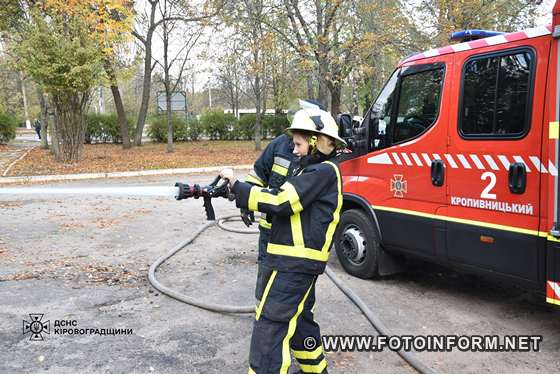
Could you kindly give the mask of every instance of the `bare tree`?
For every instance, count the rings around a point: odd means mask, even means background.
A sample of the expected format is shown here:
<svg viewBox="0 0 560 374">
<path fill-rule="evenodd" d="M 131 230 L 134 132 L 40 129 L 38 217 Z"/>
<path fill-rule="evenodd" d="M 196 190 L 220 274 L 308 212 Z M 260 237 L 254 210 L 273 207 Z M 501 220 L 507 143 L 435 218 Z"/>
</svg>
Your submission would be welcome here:
<svg viewBox="0 0 560 374">
<path fill-rule="evenodd" d="M 203 32 L 203 27 L 201 26 L 190 28 L 182 21 L 173 19 L 172 14 L 178 13 L 177 4 L 169 0 L 164 0 L 160 3 L 159 10 L 161 19 L 164 20 L 161 24 L 162 31 L 161 36 L 163 47 L 163 55 L 162 60 L 156 60 L 156 62 L 161 68 L 163 72 L 163 85 L 165 89 L 166 107 L 167 137 L 167 152 L 173 152 L 173 133 L 172 116 L 171 99 L 172 95 L 181 84 L 185 67 L 192 49 L 197 43 Z M 170 56 L 170 48 L 173 39 L 181 34 L 180 40 L 182 45 L 174 56 Z M 176 66 L 176 77 L 173 79 L 171 70 Z"/>
<path fill-rule="evenodd" d="M 157 17 L 157 9 L 161 0 L 147 0 L 150 6 L 149 11 L 140 16 L 139 27 L 144 26 L 143 32 L 136 29 L 132 31 L 133 36 L 137 39 L 144 50 L 144 73 L 142 89 L 142 97 L 138 115 L 135 138 L 135 145 L 140 146 L 149 104 L 152 73 L 155 66 L 152 55 L 153 37 L 157 29 L 165 22 L 176 21 L 180 21 L 184 23 L 206 21 L 217 15 L 223 7 L 225 0 L 212 1 L 208 0 L 200 7 L 204 11 L 198 12 L 196 7 L 189 6 L 188 1 L 178 0 L 173 1 L 167 0 L 175 4 L 180 4 L 180 13 L 168 13 L 163 17 Z"/>
<path fill-rule="evenodd" d="M 255 145 L 255 150 L 261 151 L 262 125 L 262 118 L 266 105 L 266 87 L 264 50 L 269 47 L 265 20 L 267 8 L 265 6 L 264 0 L 244 0 L 235 4 L 233 11 L 235 22 L 234 26 L 236 34 L 240 37 L 242 42 L 238 45 L 245 50 L 244 56 L 248 81 L 251 92 L 250 98 L 252 98 L 255 106 L 256 116 L 254 133 Z"/>
<path fill-rule="evenodd" d="M 231 108 L 234 115 L 238 116 L 239 112 L 240 96 L 243 92 L 241 85 L 242 72 L 241 69 L 241 53 L 238 46 L 238 40 L 233 37 L 228 38 L 228 45 L 224 46 L 225 54 L 218 59 L 218 77 L 217 77 L 222 89 L 226 95 L 226 99 Z"/>
</svg>

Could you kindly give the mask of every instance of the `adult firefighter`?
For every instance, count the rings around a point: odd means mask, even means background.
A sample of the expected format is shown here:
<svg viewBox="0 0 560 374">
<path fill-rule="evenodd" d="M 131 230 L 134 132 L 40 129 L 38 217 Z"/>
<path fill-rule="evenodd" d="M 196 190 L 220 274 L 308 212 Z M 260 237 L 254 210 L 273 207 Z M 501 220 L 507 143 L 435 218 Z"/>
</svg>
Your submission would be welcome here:
<svg viewBox="0 0 560 374">
<path fill-rule="evenodd" d="M 344 146 L 345 142 L 338 135 L 338 128 L 335 121 L 329 113 L 318 108 L 303 108 L 295 113 L 291 125 L 287 130 L 292 137 L 294 145 L 294 152 L 300 159 L 300 168 L 278 189 L 268 189 L 237 181 L 231 169 L 223 169 L 220 175 L 230 181 L 238 207 L 272 215 L 271 235 L 263 261 L 269 271 L 257 286 L 257 293 L 261 300 L 257 308 L 250 348 L 250 374 L 287 373 L 291 363 L 290 354 L 291 349 L 300 366 L 302 373 L 327 373 L 327 364 L 322 350 L 319 325 L 315 322 L 312 310 L 315 302 L 315 284 L 318 276 L 324 271 L 329 255 L 332 241 L 339 219 L 342 202 L 341 176 L 338 167 L 331 159 L 335 156 L 337 147 Z"/>
</svg>

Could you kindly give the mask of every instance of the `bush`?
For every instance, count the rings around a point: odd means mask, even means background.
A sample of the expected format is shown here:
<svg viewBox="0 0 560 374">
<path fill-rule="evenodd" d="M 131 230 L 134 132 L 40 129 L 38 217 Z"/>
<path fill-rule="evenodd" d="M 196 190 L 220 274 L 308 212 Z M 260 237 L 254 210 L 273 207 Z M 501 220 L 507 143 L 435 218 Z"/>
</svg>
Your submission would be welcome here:
<svg viewBox="0 0 560 374">
<path fill-rule="evenodd" d="M 276 137 L 284 133 L 284 131 L 289 125 L 289 121 L 285 115 L 264 115 L 261 120 L 262 138 L 265 139 L 271 136 Z M 253 139 L 256 120 L 256 114 L 245 114 L 240 117 L 236 132 L 240 139 L 249 140 Z"/>
<path fill-rule="evenodd" d="M 150 121 L 150 125 L 148 131 L 148 136 L 155 142 L 167 142 L 167 118 L 165 114 L 156 116 Z M 173 129 L 173 141 L 184 141 L 192 138 L 191 131 L 189 127 L 189 122 L 185 120 L 182 116 L 173 115 L 171 121 Z"/>
<path fill-rule="evenodd" d="M 101 143 L 113 142 L 114 143 L 122 143 L 122 137 L 120 131 L 120 127 L 116 113 L 105 114 L 97 113 L 88 113 L 86 116 L 86 121 L 87 125 L 85 137 L 86 143 L 91 144 L 92 142 Z M 129 138 L 133 138 L 135 131 L 135 127 L 132 122 L 131 118 L 127 117 L 128 125 Z"/>
<path fill-rule="evenodd" d="M 221 140 L 230 139 L 235 137 L 235 130 L 237 123 L 236 117 L 232 114 L 227 114 L 223 113 L 223 110 L 212 110 L 210 111 L 205 111 L 201 116 L 200 121 L 205 134 L 212 140 L 221 139 Z"/>
<path fill-rule="evenodd" d="M 190 140 L 197 141 L 200 137 L 202 134 L 202 130 L 201 125 L 199 121 L 196 117 L 192 117 L 187 120 L 187 125 L 188 129 L 187 131 L 187 135 Z"/>
<path fill-rule="evenodd" d="M 239 139 L 250 140 L 254 138 L 255 127 L 256 121 L 256 114 L 245 114 L 240 117 L 236 130 L 236 134 Z"/>
<path fill-rule="evenodd" d="M 264 127 L 266 132 L 264 133 L 270 135 L 274 138 L 284 133 L 285 129 L 289 127 L 290 124 L 288 120 L 286 115 L 275 115 L 271 116 L 265 116 L 263 122 Z"/>
<path fill-rule="evenodd" d="M 16 137 L 16 131 L 17 121 L 15 117 L 6 114 L 0 113 L 0 144 L 5 144 Z"/>
</svg>

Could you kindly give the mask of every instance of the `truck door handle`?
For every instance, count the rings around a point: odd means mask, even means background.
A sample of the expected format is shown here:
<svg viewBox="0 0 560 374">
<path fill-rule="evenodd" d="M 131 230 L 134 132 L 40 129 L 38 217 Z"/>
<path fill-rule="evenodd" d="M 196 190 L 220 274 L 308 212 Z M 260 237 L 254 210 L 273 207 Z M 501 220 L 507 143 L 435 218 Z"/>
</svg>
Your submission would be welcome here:
<svg viewBox="0 0 560 374">
<path fill-rule="evenodd" d="M 438 159 L 434 160 L 432 160 L 431 165 L 431 176 L 432 184 L 435 186 L 442 186 L 444 182 L 444 165 L 442 160 Z"/>
<path fill-rule="evenodd" d="M 517 162 L 510 165 L 509 169 L 508 178 L 508 183 L 510 192 L 516 194 L 524 194 L 526 187 L 526 168 L 524 163 Z"/>
</svg>

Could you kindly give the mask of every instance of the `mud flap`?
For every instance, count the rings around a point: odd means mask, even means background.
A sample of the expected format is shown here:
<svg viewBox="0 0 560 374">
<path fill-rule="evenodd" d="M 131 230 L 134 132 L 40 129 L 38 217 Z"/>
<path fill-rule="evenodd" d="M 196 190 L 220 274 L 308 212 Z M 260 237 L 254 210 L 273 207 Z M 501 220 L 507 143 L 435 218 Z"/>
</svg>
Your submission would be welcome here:
<svg viewBox="0 0 560 374">
<path fill-rule="evenodd" d="M 391 275 L 403 272 L 406 268 L 406 263 L 403 257 L 389 253 L 385 250 L 379 247 L 378 258 L 378 272 L 380 276 L 384 276 Z"/>
</svg>

